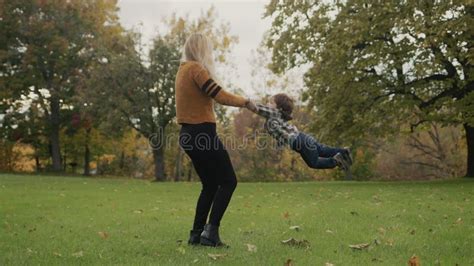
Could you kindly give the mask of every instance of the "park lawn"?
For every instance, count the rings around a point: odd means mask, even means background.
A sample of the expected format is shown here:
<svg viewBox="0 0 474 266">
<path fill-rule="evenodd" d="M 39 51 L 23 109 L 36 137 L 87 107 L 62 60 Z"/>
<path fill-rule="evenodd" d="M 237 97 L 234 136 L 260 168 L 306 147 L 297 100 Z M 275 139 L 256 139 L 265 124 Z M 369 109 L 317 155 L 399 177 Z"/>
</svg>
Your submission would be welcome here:
<svg viewBox="0 0 474 266">
<path fill-rule="evenodd" d="M 232 246 L 228 249 L 188 246 L 186 242 L 193 217 L 195 202 L 200 189 L 200 183 L 154 183 L 138 180 L 0 174 L 0 265 L 40 264 L 45 265 L 99 264 L 144 265 L 201 265 L 205 264 L 234 265 L 282 265 L 290 258 L 294 265 L 324 265 L 330 263 L 337 265 L 406 265 L 413 254 L 418 257 L 422 265 L 474 265 L 474 182 L 470 180 L 431 182 L 305 182 L 283 183 L 239 183 L 231 203 L 222 223 L 221 238 Z M 309 241 L 310 247 L 287 246 L 280 242 L 291 237 Z M 350 244 L 370 243 L 369 247 L 362 250 L 352 250 Z M 226 254 L 214 260 L 209 254 Z M 292 230 L 289 226 L 299 226 L 299 230 Z"/>
</svg>

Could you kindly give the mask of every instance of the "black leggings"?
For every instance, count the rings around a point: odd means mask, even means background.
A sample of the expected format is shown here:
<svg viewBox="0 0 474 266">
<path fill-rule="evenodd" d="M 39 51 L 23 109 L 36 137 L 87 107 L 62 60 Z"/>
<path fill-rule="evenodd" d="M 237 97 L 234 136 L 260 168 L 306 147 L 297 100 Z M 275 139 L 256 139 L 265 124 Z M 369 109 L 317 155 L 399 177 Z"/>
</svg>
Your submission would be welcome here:
<svg viewBox="0 0 474 266">
<path fill-rule="evenodd" d="M 218 137 L 216 131 L 216 123 L 203 123 L 199 124 L 182 124 L 180 132 L 179 141 L 180 145 L 190 158 L 203 186 L 199 197 L 197 203 L 193 229 L 202 229 L 206 223 L 207 218 L 212 204 L 212 209 L 209 218 L 209 223 L 216 226 L 220 226 L 220 222 L 231 199 L 233 192 L 237 185 L 237 179 L 229 156 L 224 146 Z"/>
</svg>

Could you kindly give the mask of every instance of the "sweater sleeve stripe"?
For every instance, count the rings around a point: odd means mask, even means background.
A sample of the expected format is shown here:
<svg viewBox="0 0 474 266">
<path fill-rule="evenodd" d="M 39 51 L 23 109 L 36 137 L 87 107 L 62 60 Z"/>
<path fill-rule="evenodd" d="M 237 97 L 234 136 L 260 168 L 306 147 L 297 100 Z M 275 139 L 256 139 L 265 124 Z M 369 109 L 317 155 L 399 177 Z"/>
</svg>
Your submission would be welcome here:
<svg viewBox="0 0 474 266">
<path fill-rule="evenodd" d="M 214 98 L 219 92 L 222 88 L 220 86 L 216 86 L 218 87 L 210 94 L 210 97 Z"/>
<path fill-rule="evenodd" d="M 214 82 L 211 86 L 209 86 L 205 93 L 208 95 L 210 95 L 213 90 L 214 89 L 218 86 L 217 83 Z"/>
<path fill-rule="evenodd" d="M 203 84 L 203 86 L 201 88 L 202 91 L 205 92 L 206 92 L 207 89 L 209 85 L 210 85 L 215 82 L 213 81 L 215 80 L 209 79 Z"/>
</svg>

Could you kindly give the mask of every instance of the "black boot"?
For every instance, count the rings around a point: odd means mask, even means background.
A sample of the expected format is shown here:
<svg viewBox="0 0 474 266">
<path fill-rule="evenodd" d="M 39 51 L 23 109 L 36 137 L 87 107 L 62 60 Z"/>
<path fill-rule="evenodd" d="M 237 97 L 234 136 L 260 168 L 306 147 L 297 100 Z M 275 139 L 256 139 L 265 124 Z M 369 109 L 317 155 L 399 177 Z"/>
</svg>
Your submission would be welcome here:
<svg viewBox="0 0 474 266">
<path fill-rule="evenodd" d="M 194 229 L 190 231 L 190 237 L 188 241 L 188 244 L 192 245 L 196 245 L 200 244 L 200 236 L 203 230 L 204 229 Z"/>
<path fill-rule="evenodd" d="M 206 224 L 202 233 L 200 237 L 200 244 L 205 246 L 220 247 L 229 247 L 229 246 L 225 244 L 220 240 L 219 233 L 219 227 L 210 224 Z"/>
</svg>

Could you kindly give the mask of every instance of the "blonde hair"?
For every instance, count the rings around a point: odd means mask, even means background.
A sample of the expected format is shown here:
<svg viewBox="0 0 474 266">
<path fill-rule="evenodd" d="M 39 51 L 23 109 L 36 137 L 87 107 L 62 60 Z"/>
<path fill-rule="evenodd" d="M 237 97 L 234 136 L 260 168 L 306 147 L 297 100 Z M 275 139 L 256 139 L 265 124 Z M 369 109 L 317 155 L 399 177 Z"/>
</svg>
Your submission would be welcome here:
<svg viewBox="0 0 474 266">
<path fill-rule="evenodd" d="M 187 39 L 184 45 L 182 56 L 182 61 L 196 61 L 202 64 L 208 71 L 212 79 L 216 79 L 215 74 L 213 55 L 212 56 L 213 49 L 213 45 L 211 41 L 208 37 L 201 33 L 192 33 Z"/>
</svg>

